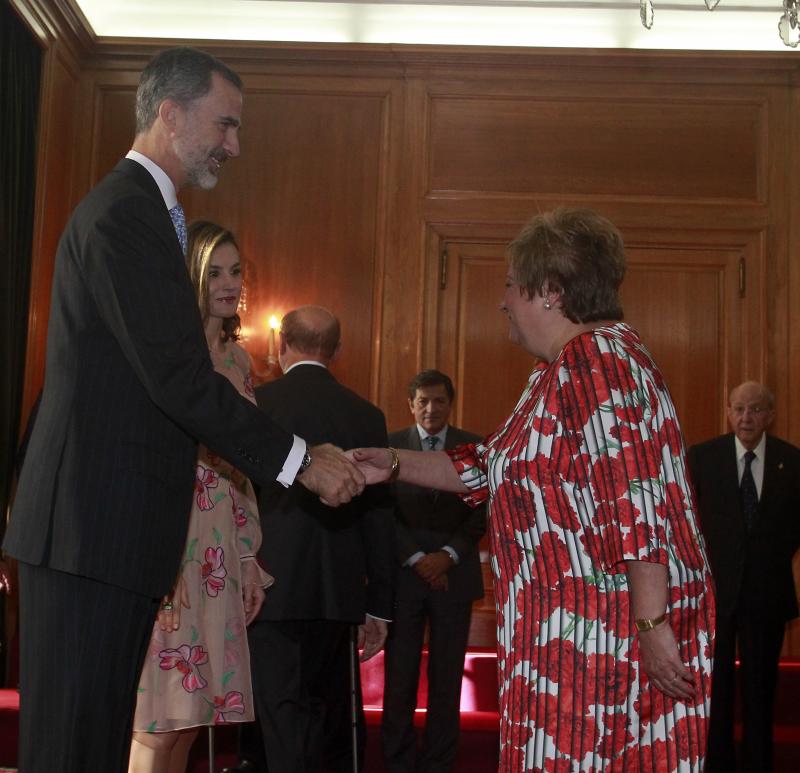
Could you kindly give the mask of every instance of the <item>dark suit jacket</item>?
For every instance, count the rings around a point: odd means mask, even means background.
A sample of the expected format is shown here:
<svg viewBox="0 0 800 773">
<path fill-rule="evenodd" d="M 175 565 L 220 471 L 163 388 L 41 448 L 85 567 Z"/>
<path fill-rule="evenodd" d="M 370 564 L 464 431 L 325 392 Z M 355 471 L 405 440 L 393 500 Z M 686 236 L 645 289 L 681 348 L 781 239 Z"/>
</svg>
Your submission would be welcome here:
<svg viewBox="0 0 800 773">
<path fill-rule="evenodd" d="M 125 158 L 76 208 L 61 239 L 56 259 L 48 334 L 45 382 L 40 407 L 29 445 L 4 546 L 8 552 L 24 562 L 89 577 L 157 598 L 167 592 L 175 580 L 185 539 L 194 480 L 198 438 L 253 479 L 265 483 L 277 478 L 293 440 L 239 394 L 226 378 L 213 372 L 195 295 L 169 214 L 155 181 L 141 165 Z"/>
<path fill-rule="evenodd" d="M 720 615 L 732 614 L 742 599 L 766 616 L 788 620 L 799 614 L 791 567 L 792 557 L 800 544 L 800 449 L 780 439 L 767 436 L 764 475 L 757 522 L 750 535 L 746 535 L 740 501 L 734 434 L 730 433 L 690 448 L 688 454 L 689 469 L 696 494 L 701 525 L 706 541 L 717 592 L 717 608 Z"/>
<path fill-rule="evenodd" d="M 416 552 L 433 552 L 448 544 L 459 554 L 459 562 L 448 571 L 448 595 L 454 600 L 470 600 L 480 598 L 484 595 L 478 548 L 478 544 L 486 529 L 486 507 L 469 508 L 457 494 L 433 491 L 407 483 L 396 483 L 394 489 L 396 501 L 398 556 L 401 567 Z M 415 425 L 389 435 L 389 444 L 396 448 L 422 450 L 419 433 Z M 479 440 L 479 436 L 450 425 L 446 435 L 445 449 L 448 450 L 462 444 Z"/>
<path fill-rule="evenodd" d="M 258 619 L 268 620 L 335 620 L 362 624 L 365 612 L 390 620 L 393 602 L 394 554 L 394 528 L 390 495 L 387 486 L 373 486 L 349 504 L 335 509 L 322 504 L 317 496 L 298 485 L 288 489 L 274 484 L 261 490 L 259 502 L 263 536 L 259 557 L 268 571 L 275 577 L 275 584 L 269 589 Z M 383 412 L 336 381 L 327 368 L 303 363 L 291 369 L 284 377 L 256 388 L 257 405 L 280 426 L 305 438 L 311 445 L 329 442 L 346 449 L 359 446 L 386 447 L 387 435 Z"/>
</svg>

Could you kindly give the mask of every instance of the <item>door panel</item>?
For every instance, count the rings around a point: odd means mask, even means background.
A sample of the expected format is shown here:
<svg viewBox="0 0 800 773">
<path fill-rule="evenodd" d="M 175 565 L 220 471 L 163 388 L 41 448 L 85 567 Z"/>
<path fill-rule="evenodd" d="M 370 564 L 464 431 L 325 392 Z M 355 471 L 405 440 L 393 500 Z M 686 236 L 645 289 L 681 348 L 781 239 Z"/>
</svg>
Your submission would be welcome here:
<svg viewBox="0 0 800 773">
<path fill-rule="evenodd" d="M 745 378 L 759 378 L 764 371 L 765 350 L 758 235 L 726 239 L 724 234 L 715 235 L 719 244 L 709 244 L 707 236 L 693 243 L 669 244 L 662 233 L 662 243 L 637 238 L 629 239 L 627 274 L 621 292 L 626 321 L 637 329 L 663 372 L 682 423 L 687 443 L 694 443 L 725 431 L 724 408 L 727 391 Z M 508 341 L 507 322 L 498 308 L 506 272 L 503 241 L 457 241 L 453 239 L 441 244 L 446 258 L 446 287 L 438 289 L 435 342 L 437 366 L 454 376 L 458 390 L 455 421 L 464 427 L 485 434 L 493 430 L 513 409 L 534 364 L 532 357 Z M 744 294 L 740 290 L 740 276 L 748 278 Z"/>
</svg>

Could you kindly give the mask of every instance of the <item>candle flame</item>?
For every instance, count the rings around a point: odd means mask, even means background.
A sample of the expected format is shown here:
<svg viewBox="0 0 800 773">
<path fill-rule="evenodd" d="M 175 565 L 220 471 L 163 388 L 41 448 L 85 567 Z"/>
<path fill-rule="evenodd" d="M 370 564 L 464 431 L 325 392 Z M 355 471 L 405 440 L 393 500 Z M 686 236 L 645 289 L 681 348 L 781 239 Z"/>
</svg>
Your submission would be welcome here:
<svg viewBox="0 0 800 773">
<path fill-rule="evenodd" d="M 268 324 L 271 330 L 276 330 L 280 329 L 280 321 L 277 316 L 273 314 L 270 316 Z"/>
</svg>

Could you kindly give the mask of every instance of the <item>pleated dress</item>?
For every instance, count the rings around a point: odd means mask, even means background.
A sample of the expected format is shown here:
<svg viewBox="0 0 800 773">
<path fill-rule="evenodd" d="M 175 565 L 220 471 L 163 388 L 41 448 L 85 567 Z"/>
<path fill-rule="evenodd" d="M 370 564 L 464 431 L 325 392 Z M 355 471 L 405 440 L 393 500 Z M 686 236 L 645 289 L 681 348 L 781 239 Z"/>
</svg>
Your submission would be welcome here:
<svg viewBox="0 0 800 773">
<path fill-rule="evenodd" d="M 572 338 L 553 362 L 537 365 L 510 419 L 484 441 L 449 452 L 462 479 L 471 490 L 467 501 L 490 500 L 489 530 L 497 617 L 500 736 L 499 770 L 505 773 L 529 771 L 552 773 L 700 773 L 704 763 L 711 685 L 714 609 L 710 570 L 698 526 L 678 419 L 664 380 L 635 331 L 622 322 Z M 624 562 L 629 560 L 656 562 L 668 567 L 668 614 L 683 660 L 693 673 L 697 690 L 692 701 L 673 700 L 652 685 L 640 665 Z"/>
</svg>

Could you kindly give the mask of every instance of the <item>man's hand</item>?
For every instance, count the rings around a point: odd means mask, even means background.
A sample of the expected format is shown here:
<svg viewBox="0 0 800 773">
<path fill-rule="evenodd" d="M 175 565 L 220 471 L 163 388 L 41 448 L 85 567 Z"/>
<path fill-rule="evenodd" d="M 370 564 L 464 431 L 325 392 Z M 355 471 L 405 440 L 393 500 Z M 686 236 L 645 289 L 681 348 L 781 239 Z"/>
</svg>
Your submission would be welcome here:
<svg viewBox="0 0 800 773">
<path fill-rule="evenodd" d="M 11 593 L 12 589 L 11 576 L 11 572 L 9 567 L 4 560 L 0 559 L 0 592 L 4 591 L 7 593 Z"/>
<path fill-rule="evenodd" d="M 190 608 L 188 591 L 182 575 L 179 576 L 172 592 L 164 597 L 157 615 L 157 621 L 161 629 L 166 632 L 171 632 L 176 631 L 180 628 L 181 607 Z"/>
<path fill-rule="evenodd" d="M 432 584 L 441 577 L 446 575 L 447 571 L 453 566 L 453 561 L 450 555 L 444 549 L 426 554 L 414 564 L 413 568 L 418 575 L 426 582 Z"/>
<path fill-rule="evenodd" d="M 358 647 L 361 652 L 359 659 L 361 663 L 370 659 L 382 649 L 385 643 L 388 631 L 388 625 L 386 621 L 367 616 L 364 624 L 359 626 L 358 631 Z"/>
<path fill-rule="evenodd" d="M 447 591 L 449 586 L 448 583 L 448 578 L 446 574 L 440 576 L 430 583 L 431 589 L 435 591 Z"/>
<path fill-rule="evenodd" d="M 346 456 L 359 470 L 363 474 L 367 485 L 386 482 L 391 474 L 393 458 L 392 454 L 387 448 L 356 448 L 345 452 Z"/>
<path fill-rule="evenodd" d="M 322 502 L 330 506 L 338 506 L 348 502 L 363 491 L 365 484 L 364 476 L 351 462 L 339 448 L 329 443 L 307 448 L 312 462 L 305 471 L 297 476 L 297 481 L 313 492 L 319 495 Z"/>
<path fill-rule="evenodd" d="M 261 584 L 262 579 L 256 560 L 247 560 L 242 563 L 242 593 L 245 616 L 245 625 L 249 625 L 255 618 L 258 614 L 265 598 L 265 591 Z"/>
<path fill-rule="evenodd" d="M 699 689 L 690 670 L 681 661 L 675 636 L 667 620 L 649 631 L 638 632 L 641 665 L 647 675 L 657 688 L 672 698 L 690 700 L 695 697 Z"/>
</svg>

